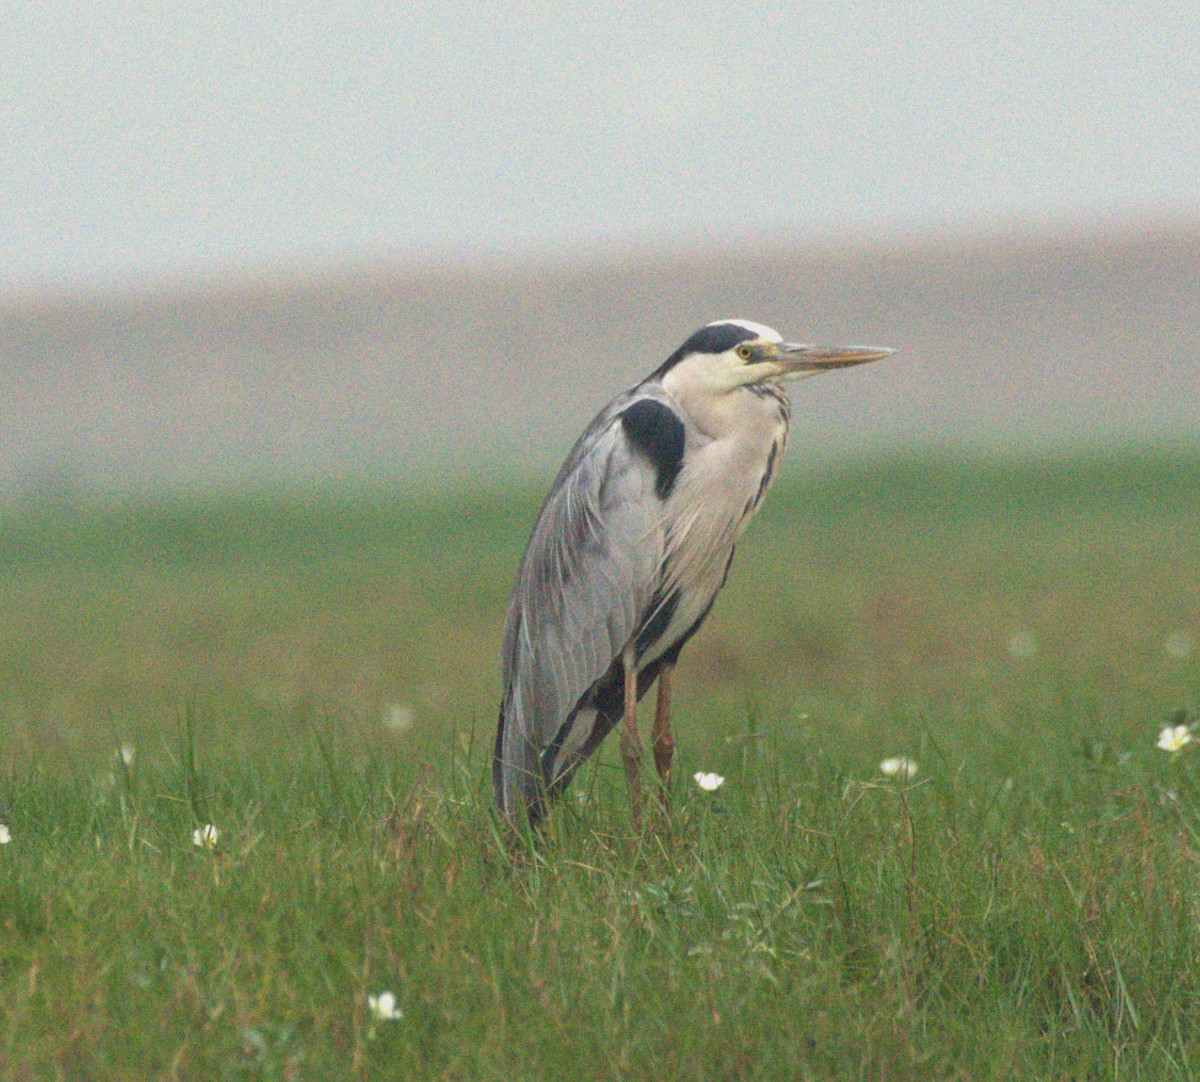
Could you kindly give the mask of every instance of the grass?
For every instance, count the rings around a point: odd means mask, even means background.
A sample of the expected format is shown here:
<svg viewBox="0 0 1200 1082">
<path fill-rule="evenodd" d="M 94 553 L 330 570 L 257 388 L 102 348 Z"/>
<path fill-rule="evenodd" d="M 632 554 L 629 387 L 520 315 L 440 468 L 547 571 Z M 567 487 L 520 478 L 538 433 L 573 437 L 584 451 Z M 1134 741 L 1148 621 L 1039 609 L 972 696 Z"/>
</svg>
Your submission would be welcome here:
<svg viewBox="0 0 1200 1082">
<path fill-rule="evenodd" d="M 0 849 L 0 1074 L 3 1078 L 1190 1078 L 1200 1073 L 1199 780 L 1191 747 L 1171 756 L 1154 747 L 1159 727 L 1200 703 L 1200 452 L 1134 451 L 1039 460 L 882 460 L 808 477 L 794 461 L 746 538 L 713 619 L 685 654 L 677 682 L 677 766 L 672 818 L 634 838 L 615 748 L 606 748 L 551 818 L 544 838 L 513 858 L 497 842 L 486 777 L 496 707 L 498 626 L 539 492 L 249 493 L 8 512 L 0 525 L 0 812 L 14 839 Z M 882 777 L 879 760 L 903 753 L 921 765 L 911 782 Z M 373 1021 L 367 995 L 394 990 L 404 1019 Z M 704 794 L 688 780 L 699 769 L 727 777 L 720 791 Z M 193 831 L 209 822 L 221 830 L 214 850 L 193 846 Z"/>
</svg>

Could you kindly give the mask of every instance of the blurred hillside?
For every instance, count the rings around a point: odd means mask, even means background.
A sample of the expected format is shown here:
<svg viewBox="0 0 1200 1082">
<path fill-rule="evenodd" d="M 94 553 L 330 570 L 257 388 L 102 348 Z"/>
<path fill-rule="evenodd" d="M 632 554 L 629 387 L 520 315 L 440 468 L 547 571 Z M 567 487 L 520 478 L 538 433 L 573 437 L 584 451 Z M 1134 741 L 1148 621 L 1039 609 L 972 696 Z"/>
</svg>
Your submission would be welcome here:
<svg viewBox="0 0 1200 1082">
<path fill-rule="evenodd" d="M 82 486 L 153 487 L 246 480 L 365 479 L 418 471 L 429 477 L 521 472 L 554 464 L 583 424 L 608 398 L 655 366 L 693 328 L 718 317 L 742 316 L 773 324 L 789 339 L 894 345 L 904 351 L 894 362 L 804 383 L 796 389 L 797 443 L 802 454 L 853 453 L 880 444 L 1027 446 L 1078 439 L 1195 438 L 1200 428 L 1200 226 L 1026 237 L 1016 234 L 849 247 L 782 245 L 767 251 L 745 244 L 475 267 L 398 262 L 267 278 L 191 283 L 117 295 L 0 296 L 0 491 L 50 493 Z"/>
</svg>

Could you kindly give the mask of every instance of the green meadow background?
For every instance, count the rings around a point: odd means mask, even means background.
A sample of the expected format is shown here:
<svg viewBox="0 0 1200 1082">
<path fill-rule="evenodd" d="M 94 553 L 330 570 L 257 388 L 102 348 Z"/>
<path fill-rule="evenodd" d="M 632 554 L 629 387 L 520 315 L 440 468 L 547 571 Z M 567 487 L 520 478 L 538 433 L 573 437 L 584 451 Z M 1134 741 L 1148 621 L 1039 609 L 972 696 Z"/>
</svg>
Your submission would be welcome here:
<svg viewBox="0 0 1200 1082">
<path fill-rule="evenodd" d="M 12 840 L 0 848 L 0 1075 L 7 1079 L 674 1078 L 1190 1078 L 1200 1072 L 1199 780 L 1194 746 L 1172 755 L 1155 747 L 1162 726 L 1191 723 L 1200 699 L 1200 450 L 1184 446 L 1017 456 L 879 455 L 838 467 L 792 460 L 744 541 L 712 619 L 685 653 L 676 685 L 677 754 L 671 811 L 634 836 L 615 747 L 606 747 L 551 816 L 543 836 L 504 846 L 491 811 L 488 771 L 498 692 L 497 639 L 516 566 L 543 491 L 537 486 L 273 488 L 11 505 L 0 518 L 0 810 Z M 919 764 L 911 781 L 883 778 L 879 761 L 902 754 Z M 403 1018 L 374 1019 L 367 996 L 394 991 Z M 192 833 L 210 823 L 220 832 L 215 848 L 196 847 Z M 690 781 L 702 769 L 726 778 L 714 794 Z"/>
</svg>

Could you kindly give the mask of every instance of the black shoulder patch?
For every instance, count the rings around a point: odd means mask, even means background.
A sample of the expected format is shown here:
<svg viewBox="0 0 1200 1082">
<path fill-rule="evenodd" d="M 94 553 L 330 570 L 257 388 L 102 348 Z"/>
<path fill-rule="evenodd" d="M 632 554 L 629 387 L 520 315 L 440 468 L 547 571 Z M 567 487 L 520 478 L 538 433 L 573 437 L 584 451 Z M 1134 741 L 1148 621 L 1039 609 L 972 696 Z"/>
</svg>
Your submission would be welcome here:
<svg viewBox="0 0 1200 1082">
<path fill-rule="evenodd" d="M 678 349 L 674 351 L 657 371 L 657 375 L 662 376 L 689 354 L 696 353 L 720 354 L 734 347 L 741 342 L 758 338 L 756 333 L 738 324 L 727 322 L 702 327 L 690 336 Z"/>
<path fill-rule="evenodd" d="M 647 458 L 656 468 L 656 492 L 661 500 L 669 496 L 682 465 L 685 441 L 684 425 L 670 408 L 656 399 L 644 398 L 635 401 L 622 412 L 621 421 L 626 435 L 633 447 Z"/>
</svg>

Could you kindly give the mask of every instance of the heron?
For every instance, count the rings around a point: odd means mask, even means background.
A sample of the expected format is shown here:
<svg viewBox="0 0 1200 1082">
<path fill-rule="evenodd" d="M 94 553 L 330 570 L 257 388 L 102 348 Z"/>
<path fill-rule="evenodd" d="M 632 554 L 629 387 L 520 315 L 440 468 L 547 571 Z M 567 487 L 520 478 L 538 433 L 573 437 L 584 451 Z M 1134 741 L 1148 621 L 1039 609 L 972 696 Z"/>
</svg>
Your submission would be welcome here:
<svg viewBox="0 0 1200 1082">
<path fill-rule="evenodd" d="M 564 792 L 581 766 L 617 724 L 635 831 L 642 825 L 641 743 L 636 718 L 637 702 L 658 682 L 651 745 L 662 801 L 668 801 L 674 741 L 670 718 L 672 677 L 680 653 L 706 619 L 729 573 L 736 545 L 772 483 L 785 448 L 791 416 L 784 382 L 883 359 L 896 351 L 881 347 L 823 346 L 788 343 L 772 328 L 744 319 L 725 319 L 700 327 L 648 376 L 613 400 L 589 424 L 566 458 L 541 508 L 523 556 L 507 612 L 502 643 L 502 690 L 493 763 L 494 797 L 508 822 L 541 820 L 550 799 Z"/>
</svg>

